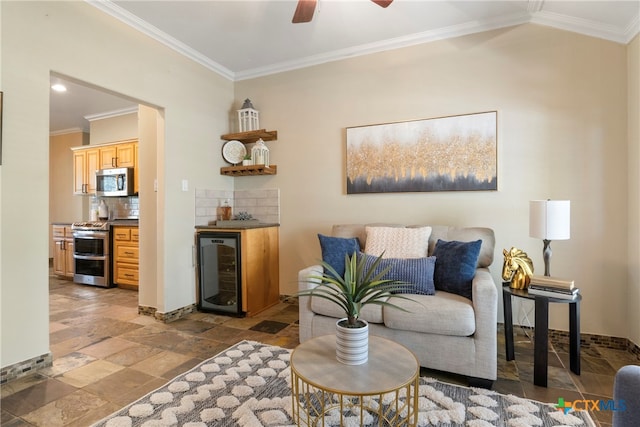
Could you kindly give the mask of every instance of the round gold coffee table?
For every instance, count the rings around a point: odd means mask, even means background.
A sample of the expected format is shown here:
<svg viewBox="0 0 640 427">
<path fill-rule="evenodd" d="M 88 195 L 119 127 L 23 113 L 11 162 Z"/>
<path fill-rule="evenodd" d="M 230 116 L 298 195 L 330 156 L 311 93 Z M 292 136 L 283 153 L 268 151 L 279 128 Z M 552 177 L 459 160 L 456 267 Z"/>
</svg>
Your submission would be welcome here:
<svg viewBox="0 0 640 427">
<path fill-rule="evenodd" d="M 291 382 L 293 398 L 293 417 L 298 426 L 320 426 L 324 427 L 349 425 L 372 426 L 416 426 L 418 410 L 419 364 L 415 356 L 408 349 L 394 342 L 380 337 L 370 336 L 368 361 L 360 365 L 346 365 L 337 361 L 335 351 L 335 335 L 325 335 L 308 340 L 296 347 L 291 356 Z"/>
</svg>

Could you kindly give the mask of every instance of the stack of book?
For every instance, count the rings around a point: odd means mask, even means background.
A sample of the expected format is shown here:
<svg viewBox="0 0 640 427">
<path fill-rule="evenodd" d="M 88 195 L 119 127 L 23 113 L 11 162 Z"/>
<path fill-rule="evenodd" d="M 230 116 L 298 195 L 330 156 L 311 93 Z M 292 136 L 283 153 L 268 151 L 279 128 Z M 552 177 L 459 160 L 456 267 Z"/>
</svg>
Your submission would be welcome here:
<svg viewBox="0 0 640 427">
<path fill-rule="evenodd" d="M 579 289 L 574 285 L 574 281 L 548 276 L 538 276 L 534 275 L 530 277 L 530 283 L 528 287 L 528 292 L 529 294 L 546 296 L 552 298 L 569 299 L 573 299 L 579 294 Z"/>
</svg>

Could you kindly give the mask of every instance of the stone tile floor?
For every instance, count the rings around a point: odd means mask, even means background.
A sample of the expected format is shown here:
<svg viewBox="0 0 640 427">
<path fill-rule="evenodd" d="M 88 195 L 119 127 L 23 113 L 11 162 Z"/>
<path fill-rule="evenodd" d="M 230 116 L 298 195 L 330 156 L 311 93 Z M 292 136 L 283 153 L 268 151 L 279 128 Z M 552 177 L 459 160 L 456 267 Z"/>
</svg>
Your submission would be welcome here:
<svg viewBox="0 0 640 427">
<path fill-rule="evenodd" d="M 254 340 L 293 349 L 298 343 L 297 304 L 282 303 L 253 318 L 236 318 L 205 313 L 193 313 L 180 320 L 166 324 L 137 313 L 137 292 L 118 288 L 104 289 L 75 284 L 52 276 L 50 280 L 50 348 L 53 354 L 53 367 L 1 386 L 1 426 L 87 426 L 162 385 L 179 374 L 243 339 Z M 506 362 L 503 331 L 498 330 L 498 379 L 494 384 L 494 390 L 542 401 L 555 402 L 562 396 L 567 402 L 582 399 L 611 399 L 614 374 L 623 364 L 640 363 L 633 354 L 592 345 L 581 349 L 582 372 L 579 377 L 568 370 L 568 344 L 551 341 L 549 359 L 549 388 L 533 386 L 533 346 L 531 340 L 519 329 L 516 338 L 516 361 Z M 450 382 L 465 385 L 465 377 L 424 369 L 420 373 Z M 592 418 L 601 426 L 611 425 L 611 412 L 592 412 Z"/>
</svg>

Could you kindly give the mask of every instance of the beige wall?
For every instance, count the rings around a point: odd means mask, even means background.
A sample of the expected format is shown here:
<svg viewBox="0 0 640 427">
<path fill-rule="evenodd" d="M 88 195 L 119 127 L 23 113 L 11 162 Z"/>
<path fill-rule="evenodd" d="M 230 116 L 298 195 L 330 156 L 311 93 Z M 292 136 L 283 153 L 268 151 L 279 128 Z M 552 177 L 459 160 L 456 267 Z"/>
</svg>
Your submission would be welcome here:
<svg viewBox="0 0 640 427">
<path fill-rule="evenodd" d="M 157 307 L 163 292 L 160 288 L 165 283 L 162 279 L 162 263 L 157 261 L 162 259 L 163 248 L 160 242 L 162 242 L 162 229 L 160 228 L 162 215 L 159 208 L 159 201 L 158 192 L 154 191 L 154 182 L 157 178 L 157 165 L 165 163 L 159 156 L 162 146 L 158 141 L 164 141 L 164 121 L 161 112 L 154 108 L 140 105 L 139 110 L 138 132 L 139 136 L 139 155 L 138 170 L 140 186 L 146 190 L 144 197 L 140 197 L 140 215 L 141 219 L 139 229 L 141 238 L 140 243 L 140 260 L 139 304 L 146 307 Z M 158 238 L 149 238 L 153 236 Z"/>
<path fill-rule="evenodd" d="M 417 223 L 491 227 L 496 231 L 497 245 L 492 270 L 496 283 L 501 283 L 502 249 L 517 246 L 530 254 L 538 271 L 542 275 L 542 242 L 528 236 L 528 200 L 545 198 L 572 200 L 572 239 L 553 243 L 552 273 L 574 278 L 583 292 L 582 325 L 583 332 L 628 337 L 626 256 L 627 238 L 627 157 L 626 46 L 537 25 L 525 25 L 341 61 L 236 83 L 236 106 L 248 96 L 260 112 L 261 127 L 278 130 L 278 140 L 269 144 L 271 162 L 279 166 L 276 177 L 236 178 L 236 189 L 256 187 L 281 188 L 281 293 L 288 294 L 295 292 L 297 270 L 321 258 L 316 233 L 329 233 L 333 223 L 388 221 L 413 224 Z M 498 175 L 499 191 L 345 195 L 345 131 L 346 127 L 487 111 L 498 110 Z M 567 306 L 552 306 L 550 327 L 568 330 Z"/>
<path fill-rule="evenodd" d="M 627 309 L 629 328 L 629 338 L 634 342 L 640 345 L 640 36 L 636 36 L 627 49 L 628 73 L 628 138 L 629 142 L 628 155 L 628 224 L 629 246 L 628 263 L 629 269 Z"/>
<path fill-rule="evenodd" d="M 365 56 L 233 84 L 82 2 L 0 2 L 1 85 L 4 95 L 3 165 L 0 169 L 0 216 L 1 366 L 7 366 L 48 352 L 48 198 L 49 194 L 48 103 L 51 70 L 161 108 L 160 112 L 144 112 L 156 130 L 146 128 L 139 134 L 158 139 L 152 161 L 140 163 L 144 181 L 140 196 L 142 237 L 140 257 L 154 259 L 153 271 L 141 279 L 156 282 L 142 303 L 167 312 L 195 302 L 195 281 L 192 260 L 195 188 L 235 189 L 280 188 L 281 197 L 281 294 L 295 292 L 297 271 L 320 258 L 316 232 L 328 233 L 332 223 L 377 221 L 488 226 L 496 230 L 497 244 L 493 274 L 498 284 L 502 248 L 517 246 L 527 251 L 540 266 L 542 242 L 528 237 L 528 200 L 542 198 L 572 199 L 572 240 L 554 242 L 553 273 L 576 278 L 584 296 L 582 320 L 583 332 L 638 337 L 629 327 L 639 307 L 627 297 L 638 294 L 638 283 L 629 283 L 627 267 L 635 243 L 626 237 L 637 212 L 637 195 L 627 181 L 635 166 L 627 155 L 637 153 L 637 128 L 627 116 L 634 107 L 626 73 L 637 69 L 637 39 L 630 47 L 544 27 L 527 25 Z M 345 195 L 344 182 L 345 127 L 484 111 L 498 110 L 499 192 Z M 260 109 L 262 126 L 279 131 L 279 140 L 270 143 L 272 162 L 278 166 L 278 176 L 228 178 L 219 175 L 221 135 L 229 131 L 229 118 L 246 96 Z M 567 329 L 567 307 L 552 307 L 551 328 Z M 180 191 L 181 180 L 188 179 L 190 191 Z M 153 192 L 153 180 L 158 179 L 158 193 Z M 145 217 L 148 206 L 156 211 Z"/>
<path fill-rule="evenodd" d="M 48 323 L 49 173 L 49 76 L 52 71 L 112 92 L 126 95 L 146 105 L 163 108 L 165 122 L 159 152 L 162 156 L 154 171 L 143 172 L 158 177 L 160 202 L 156 233 L 149 233 L 141 238 L 157 239 L 158 248 L 156 262 L 161 275 L 153 285 L 163 288 L 154 304 L 161 313 L 193 304 L 195 297 L 195 282 L 192 255 L 194 223 L 194 189 L 198 187 L 232 188 L 231 180 L 214 173 L 224 163 L 215 147 L 218 135 L 228 132 L 228 113 L 233 101 L 233 83 L 225 79 L 123 24 L 84 2 L 0 2 L 1 24 L 1 87 L 4 93 L 3 154 L 0 215 L 0 247 L 1 335 L 0 366 L 4 367 L 47 353 L 49 349 Z M 147 188 L 141 188 L 140 203 L 153 192 L 153 184 L 146 180 Z M 188 178 L 191 191 L 180 192 L 180 181 Z M 141 217 L 141 225 L 155 219 Z M 140 247 L 154 247 L 142 241 Z M 25 197 L 25 188 L 29 188 L 29 197 Z"/>
<path fill-rule="evenodd" d="M 73 159 L 71 149 L 69 148 L 88 144 L 89 134 L 78 131 L 78 132 L 55 135 L 50 137 L 49 149 L 50 154 L 49 175 L 49 193 L 51 196 L 49 199 L 49 219 L 50 223 L 59 222 L 65 222 L 70 223 L 82 219 L 83 198 L 78 196 L 74 196 L 72 191 L 73 185 Z M 51 238 L 49 241 L 49 257 L 53 257 L 53 244 Z M 49 236 L 51 237 L 51 229 L 49 229 Z"/>
<path fill-rule="evenodd" d="M 138 138 L 138 112 L 131 113 L 90 121 L 90 143 L 91 145 L 108 143 Z"/>
</svg>

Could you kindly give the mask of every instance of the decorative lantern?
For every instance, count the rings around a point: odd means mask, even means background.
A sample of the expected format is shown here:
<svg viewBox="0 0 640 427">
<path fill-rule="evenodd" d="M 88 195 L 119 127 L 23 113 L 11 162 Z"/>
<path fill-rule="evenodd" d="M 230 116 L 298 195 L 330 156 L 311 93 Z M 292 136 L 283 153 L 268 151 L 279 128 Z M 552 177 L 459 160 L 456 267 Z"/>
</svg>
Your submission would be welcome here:
<svg viewBox="0 0 640 427">
<path fill-rule="evenodd" d="M 251 155 L 254 165 L 258 165 L 263 164 L 267 167 L 269 166 L 269 150 L 262 139 L 259 139 L 255 144 L 251 150 Z"/>
<path fill-rule="evenodd" d="M 259 112 L 255 110 L 250 100 L 251 99 L 246 98 L 241 108 L 238 112 L 239 132 L 242 132 L 255 130 L 259 130 Z"/>
</svg>

